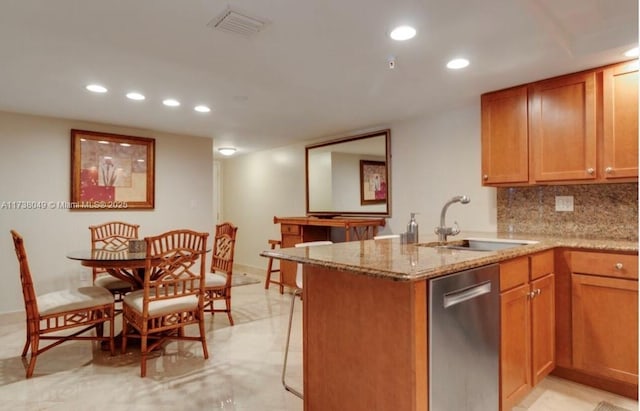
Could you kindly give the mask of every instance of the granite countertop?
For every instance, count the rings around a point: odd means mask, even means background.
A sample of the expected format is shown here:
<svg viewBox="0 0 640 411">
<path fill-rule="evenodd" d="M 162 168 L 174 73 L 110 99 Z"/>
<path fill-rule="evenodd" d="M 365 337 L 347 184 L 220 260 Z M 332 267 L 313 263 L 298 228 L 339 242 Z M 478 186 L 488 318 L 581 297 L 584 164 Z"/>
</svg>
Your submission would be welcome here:
<svg viewBox="0 0 640 411">
<path fill-rule="evenodd" d="M 303 263 L 365 275 L 400 281 L 418 281 L 493 263 L 558 247 L 577 248 L 592 250 L 631 253 L 638 254 L 638 241 L 631 241 L 568 237 L 555 237 L 539 235 L 521 235 L 479 232 L 463 232 L 456 236 L 449 237 L 449 244 L 467 238 L 508 239 L 538 241 L 535 243 L 499 251 L 474 251 L 442 248 L 432 246 L 438 244 L 436 236 L 422 238 L 420 244 L 401 244 L 400 239 L 370 240 L 345 242 L 324 246 L 297 248 L 287 248 L 262 251 L 261 256 Z"/>
</svg>

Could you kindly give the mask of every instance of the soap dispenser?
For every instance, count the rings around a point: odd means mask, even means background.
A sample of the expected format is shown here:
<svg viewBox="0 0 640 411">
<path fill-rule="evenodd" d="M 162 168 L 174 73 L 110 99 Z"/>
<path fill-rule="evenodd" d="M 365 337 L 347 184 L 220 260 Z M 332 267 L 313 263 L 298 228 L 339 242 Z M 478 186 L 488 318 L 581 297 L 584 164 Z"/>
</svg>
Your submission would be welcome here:
<svg viewBox="0 0 640 411">
<path fill-rule="evenodd" d="M 407 232 L 406 230 L 407 238 L 407 242 L 410 243 L 417 243 L 418 241 L 418 224 L 415 219 L 415 215 L 418 213 L 413 212 L 411 213 L 410 214 L 410 220 L 408 224 L 407 225 Z"/>
</svg>

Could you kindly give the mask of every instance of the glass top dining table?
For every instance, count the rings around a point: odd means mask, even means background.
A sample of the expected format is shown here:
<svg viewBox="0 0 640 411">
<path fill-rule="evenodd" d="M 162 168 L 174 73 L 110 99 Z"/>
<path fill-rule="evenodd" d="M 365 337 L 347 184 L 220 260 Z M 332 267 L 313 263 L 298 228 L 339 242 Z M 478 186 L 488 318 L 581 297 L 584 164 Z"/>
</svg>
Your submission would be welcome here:
<svg viewBox="0 0 640 411">
<path fill-rule="evenodd" d="M 138 289 L 143 287 L 144 279 L 144 272 L 146 261 L 146 252 L 131 253 L 127 250 L 118 251 L 114 251 L 95 249 L 85 249 L 71 252 L 67 254 L 67 258 L 80 261 L 81 265 L 88 267 L 94 267 L 106 269 L 108 273 L 118 278 L 131 283 L 134 288 Z"/>
</svg>

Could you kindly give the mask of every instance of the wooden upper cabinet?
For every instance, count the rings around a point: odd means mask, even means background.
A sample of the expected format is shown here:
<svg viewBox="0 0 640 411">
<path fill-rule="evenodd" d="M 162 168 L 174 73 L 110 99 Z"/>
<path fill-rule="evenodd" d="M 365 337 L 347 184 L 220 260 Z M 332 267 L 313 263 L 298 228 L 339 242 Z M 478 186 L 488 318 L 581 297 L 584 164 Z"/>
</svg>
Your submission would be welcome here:
<svg viewBox="0 0 640 411">
<path fill-rule="evenodd" d="M 481 99 L 482 133 L 482 182 L 489 185 L 504 183 L 527 183 L 529 178 L 528 149 L 528 137 L 527 86 L 519 87 L 483 95 Z"/>
<path fill-rule="evenodd" d="M 603 70 L 603 162 L 601 172 L 604 179 L 608 180 L 612 179 L 632 177 L 638 177 L 638 63 L 634 61 L 619 64 Z"/>
<path fill-rule="evenodd" d="M 596 72 L 586 72 L 538 82 L 532 85 L 529 111 L 531 148 L 530 159 L 533 166 L 532 182 L 595 180 L 596 174 Z"/>
<path fill-rule="evenodd" d="M 626 62 L 540 81 L 508 89 L 483 94 L 481 98 L 482 170 L 482 184 L 486 186 L 510 186 L 542 184 L 633 182 L 638 180 L 638 131 L 639 87 L 637 62 Z"/>
</svg>

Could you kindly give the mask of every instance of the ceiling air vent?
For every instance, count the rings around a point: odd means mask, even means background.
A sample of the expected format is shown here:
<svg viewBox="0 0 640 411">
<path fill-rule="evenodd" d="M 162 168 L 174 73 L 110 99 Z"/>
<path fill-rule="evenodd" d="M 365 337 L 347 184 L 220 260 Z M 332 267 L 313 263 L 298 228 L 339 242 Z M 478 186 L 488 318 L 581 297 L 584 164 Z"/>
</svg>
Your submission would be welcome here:
<svg viewBox="0 0 640 411">
<path fill-rule="evenodd" d="M 213 29 L 218 29 L 246 36 L 252 35 L 261 31 L 267 22 L 263 19 L 250 16 L 246 13 L 235 10 L 229 7 L 220 15 L 209 22 L 207 26 Z"/>
</svg>

